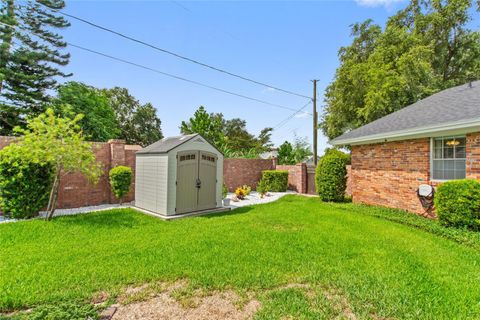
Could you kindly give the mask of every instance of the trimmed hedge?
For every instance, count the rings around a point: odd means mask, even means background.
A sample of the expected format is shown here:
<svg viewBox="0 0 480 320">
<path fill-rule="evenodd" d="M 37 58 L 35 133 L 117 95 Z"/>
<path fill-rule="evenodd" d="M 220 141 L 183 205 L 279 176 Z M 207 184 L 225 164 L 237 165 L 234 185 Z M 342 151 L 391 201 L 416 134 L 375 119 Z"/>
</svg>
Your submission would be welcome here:
<svg viewBox="0 0 480 320">
<path fill-rule="evenodd" d="M 110 170 L 109 174 L 109 178 L 112 191 L 117 198 L 121 201 L 125 195 L 129 192 L 132 180 L 133 173 L 131 167 L 121 166 L 116 166 Z"/>
<path fill-rule="evenodd" d="M 47 163 L 39 163 L 23 152 L 21 148 L 13 144 L 0 151 L 0 207 L 6 216 L 19 219 L 30 218 L 38 215 L 39 211 L 47 206 L 50 192 L 52 185 L 54 172 L 52 164 Z"/>
<path fill-rule="evenodd" d="M 266 186 L 268 186 L 269 191 L 274 192 L 286 192 L 288 187 L 288 171 L 284 170 L 266 170 L 262 171 L 262 179 L 264 182 Z"/>
<path fill-rule="evenodd" d="M 480 182 L 476 180 L 465 179 L 463 180 L 455 180 L 446 182 L 438 186 L 434 201 L 436 210 L 439 220 L 442 225 L 460 228 L 466 228 L 477 231 L 480 231 Z"/>
<path fill-rule="evenodd" d="M 320 160 L 316 168 L 315 178 L 316 190 L 322 201 L 340 202 L 345 200 L 345 192 L 347 184 L 347 172 L 346 165 L 350 163 L 350 156 L 336 149 L 329 149 L 325 155 Z"/>
</svg>

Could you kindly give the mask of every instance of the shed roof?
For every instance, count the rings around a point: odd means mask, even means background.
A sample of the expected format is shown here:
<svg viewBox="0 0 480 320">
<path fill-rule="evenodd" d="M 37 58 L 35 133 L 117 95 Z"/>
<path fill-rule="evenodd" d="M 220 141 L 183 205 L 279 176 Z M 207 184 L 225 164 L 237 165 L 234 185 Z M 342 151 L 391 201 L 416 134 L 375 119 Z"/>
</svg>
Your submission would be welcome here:
<svg viewBox="0 0 480 320">
<path fill-rule="evenodd" d="M 451 127 L 459 128 L 473 125 L 477 126 L 480 125 L 480 81 L 476 81 L 469 84 L 463 85 L 447 89 L 432 95 L 400 110 L 344 134 L 330 141 L 332 145 L 342 145 L 367 143 L 376 139 L 400 137 L 415 133 L 428 135 L 430 133 Z"/>
<path fill-rule="evenodd" d="M 199 134 L 190 134 L 186 135 L 176 136 L 164 138 L 148 146 L 137 152 L 137 154 L 158 154 L 167 153 L 171 150 L 189 141 L 195 137 L 200 136 Z"/>
</svg>

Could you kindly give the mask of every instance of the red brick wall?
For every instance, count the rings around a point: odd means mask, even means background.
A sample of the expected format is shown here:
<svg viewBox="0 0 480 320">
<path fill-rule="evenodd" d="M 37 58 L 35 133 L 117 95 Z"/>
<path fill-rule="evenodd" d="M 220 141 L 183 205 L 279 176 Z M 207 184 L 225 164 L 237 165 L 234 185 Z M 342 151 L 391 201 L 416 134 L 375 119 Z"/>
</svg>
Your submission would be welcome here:
<svg viewBox="0 0 480 320">
<path fill-rule="evenodd" d="M 258 182 L 261 178 L 262 172 L 264 170 L 275 170 L 275 160 L 269 159 L 233 159 L 224 159 L 224 165 L 223 170 L 224 178 L 224 182 L 230 192 L 232 192 L 238 187 L 246 184 L 255 189 Z"/>
<path fill-rule="evenodd" d="M 285 170 L 289 172 L 288 181 L 288 189 L 301 193 L 307 193 L 307 178 L 306 176 L 307 172 L 307 168 L 305 163 L 301 163 L 294 165 L 277 165 L 275 170 Z"/>
<path fill-rule="evenodd" d="M 417 139 L 357 146 L 352 146 L 352 161 L 351 178 L 353 201 L 363 203 L 397 208 L 416 213 L 424 213 L 416 194 L 418 186 L 425 183 L 438 186 L 438 182 L 430 181 L 430 138 Z M 467 134 L 466 149 L 467 153 L 466 178 L 480 179 L 480 133 Z"/>
<path fill-rule="evenodd" d="M 416 194 L 416 190 L 420 184 L 428 182 L 429 178 L 430 154 L 430 142 L 429 138 L 356 146 L 352 146 L 352 161 L 351 170 L 353 182 L 352 187 L 352 197 L 355 202 L 398 208 L 421 214 L 423 210 Z"/>
<path fill-rule="evenodd" d="M 137 146 L 126 145 L 122 140 L 112 140 L 107 143 L 92 143 L 92 147 L 96 157 L 103 167 L 103 173 L 97 185 L 90 184 L 80 173 L 65 173 L 61 176 L 57 208 L 73 208 L 111 203 L 117 203 L 117 200 L 111 191 L 108 179 L 108 173 L 110 169 L 117 165 L 123 165 L 128 166 L 135 170 L 135 152 L 141 148 Z M 0 137 L 0 149 L 11 143 L 15 139 L 12 137 Z M 129 202 L 134 200 L 134 185 L 132 185 L 130 193 L 126 196 L 125 201 Z"/>
<path fill-rule="evenodd" d="M 466 145 L 466 177 L 474 179 L 480 179 L 480 132 L 478 133 L 467 134 Z"/>
</svg>

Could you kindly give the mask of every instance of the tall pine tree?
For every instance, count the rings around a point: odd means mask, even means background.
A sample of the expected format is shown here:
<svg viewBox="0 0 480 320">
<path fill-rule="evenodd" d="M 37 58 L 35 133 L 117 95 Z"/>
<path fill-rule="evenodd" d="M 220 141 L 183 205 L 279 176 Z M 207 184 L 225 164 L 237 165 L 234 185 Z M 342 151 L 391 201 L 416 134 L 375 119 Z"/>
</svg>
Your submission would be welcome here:
<svg viewBox="0 0 480 320">
<path fill-rule="evenodd" d="M 12 0 L 1 0 L 2 5 L 0 9 L 0 43 L 0 134 L 5 135 L 11 134 L 13 127 L 18 125 L 23 126 L 28 118 L 39 114 L 45 111 L 46 105 L 50 100 L 48 91 L 57 87 L 57 77 L 64 77 L 68 76 L 58 69 L 68 64 L 70 55 L 63 52 L 67 44 L 55 30 L 66 28 L 71 24 L 54 11 L 64 8 L 65 4 L 63 0 L 42 0 L 23 2 Z M 4 24 L 12 25 L 14 28 L 9 27 Z"/>
</svg>

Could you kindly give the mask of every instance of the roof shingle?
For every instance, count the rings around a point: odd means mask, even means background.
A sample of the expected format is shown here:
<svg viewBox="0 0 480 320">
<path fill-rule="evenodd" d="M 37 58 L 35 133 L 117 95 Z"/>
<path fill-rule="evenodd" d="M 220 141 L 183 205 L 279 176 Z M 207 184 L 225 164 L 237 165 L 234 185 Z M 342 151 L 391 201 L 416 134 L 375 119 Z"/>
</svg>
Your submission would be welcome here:
<svg viewBox="0 0 480 320">
<path fill-rule="evenodd" d="M 480 81 L 471 82 L 471 87 L 467 84 L 447 89 L 432 95 L 400 110 L 344 134 L 330 141 L 331 144 L 341 144 L 342 141 L 360 138 L 376 135 L 388 134 L 393 132 L 413 129 L 451 123 L 480 118 Z"/>
<path fill-rule="evenodd" d="M 137 154 L 155 154 L 166 153 L 180 145 L 186 142 L 199 135 L 200 134 L 189 134 L 191 135 L 186 135 L 170 137 L 162 139 L 148 146 L 137 152 Z"/>
</svg>

